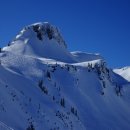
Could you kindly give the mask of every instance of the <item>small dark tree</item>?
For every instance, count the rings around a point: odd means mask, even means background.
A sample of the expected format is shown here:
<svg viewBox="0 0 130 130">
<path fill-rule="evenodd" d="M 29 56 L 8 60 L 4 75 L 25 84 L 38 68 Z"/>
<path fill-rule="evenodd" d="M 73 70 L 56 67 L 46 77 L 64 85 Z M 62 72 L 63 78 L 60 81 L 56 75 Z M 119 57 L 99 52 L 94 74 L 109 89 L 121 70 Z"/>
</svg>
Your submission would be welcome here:
<svg viewBox="0 0 130 130">
<path fill-rule="evenodd" d="M 77 110 L 75 110 L 75 116 L 77 116 Z"/>
<path fill-rule="evenodd" d="M 68 66 L 67 65 L 67 70 L 70 71 L 70 67 Z"/>
<path fill-rule="evenodd" d="M 71 107 L 71 111 L 74 115 L 74 107 Z"/>
<path fill-rule="evenodd" d="M 8 43 L 8 46 L 10 46 L 10 43 Z"/>
<path fill-rule="evenodd" d="M 65 107 L 65 102 L 64 98 L 61 98 L 60 105 L 61 103 L 61 106 Z"/>
<path fill-rule="evenodd" d="M 28 130 L 35 130 L 35 129 L 32 123 L 31 123 L 29 127 L 25 129 Z"/>
<path fill-rule="evenodd" d="M 46 72 L 46 77 L 49 79 L 51 79 L 51 75 L 49 71 Z"/>
<path fill-rule="evenodd" d="M 53 100 L 55 100 L 55 97 L 53 95 Z"/>
<path fill-rule="evenodd" d="M 50 72 L 54 72 L 56 70 L 56 66 L 54 65 L 50 67 L 52 67 L 54 69 Z"/>
<path fill-rule="evenodd" d="M 99 69 L 101 69 L 99 65 L 100 64 L 95 64 L 95 66 L 94 66 L 96 73 L 97 71 L 98 76 L 102 75 L 101 74 L 101 70 Z"/>
<path fill-rule="evenodd" d="M 43 85 L 42 90 L 45 94 L 48 94 L 48 91 L 46 87 L 44 86 Z"/>
<path fill-rule="evenodd" d="M 104 88 L 106 88 L 105 81 L 102 81 L 102 84 Z"/>
<path fill-rule="evenodd" d="M 88 71 L 89 73 L 92 69 L 92 64 L 88 63 Z"/>
<path fill-rule="evenodd" d="M 108 68 L 107 69 L 106 67 L 106 71 L 109 75 L 110 71 Z"/>
<path fill-rule="evenodd" d="M 31 98 L 29 98 L 29 102 L 31 102 Z"/>
<path fill-rule="evenodd" d="M 54 87 L 56 87 L 56 81 L 54 84 Z"/>
<path fill-rule="evenodd" d="M 76 66 L 74 67 L 75 71 L 77 71 L 77 67 Z"/>
<path fill-rule="evenodd" d="M 43 82 L 43 80 L 39 80 L 38 86 L 41 88 L 42 88 Z"/>
<path fill-rule="evenodd" d="M 44 86 L 43 85 L 43 80 L 39 80 L 39 81 L 38 85 L 41 90 L 46 94 L 48 94 L 48 91 L 46 87 Z"/>
<path fill-rule="evenodd" d="M 101 95 L 104 95 L 104 91 L 101 91 Z"/>
<path fill-rule="evenodd" d="M 121 86 L 116 84 L 115 90 L 117 95 L 117 96 L 121 96 L 122 95 L 121 92 Z"/>
<path fill-rule="evenodd" d="M 79 115 L 77 113 L 77 110 L 73 107 L 71 107 L 71 111 L 75 116 Z"/>
</svg>

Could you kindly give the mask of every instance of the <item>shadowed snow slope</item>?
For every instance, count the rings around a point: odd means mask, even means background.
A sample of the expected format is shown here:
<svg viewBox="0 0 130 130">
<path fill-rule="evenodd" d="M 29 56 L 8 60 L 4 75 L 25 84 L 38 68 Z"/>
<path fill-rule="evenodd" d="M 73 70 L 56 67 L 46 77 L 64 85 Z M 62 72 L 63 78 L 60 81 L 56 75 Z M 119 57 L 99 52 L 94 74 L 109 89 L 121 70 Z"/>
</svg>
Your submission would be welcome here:
<svg viewBox="0 0 130 130">
<path fill-rule="evenodd" d="M 130 128 L 130 83 L 107 67 L 106 63 L 101 55 L 79 52 L 70 52 L 67 50 L 67 46 L 62 37 L 58 29 L 54 26 L 48 23 L 37 23 L 26 27 L 25 27 L 7 47 L 4 47 L 0 53 L 0 126 L 1 130 L 72 130 L 123 130 L 129 130 Z"/>
</svg>

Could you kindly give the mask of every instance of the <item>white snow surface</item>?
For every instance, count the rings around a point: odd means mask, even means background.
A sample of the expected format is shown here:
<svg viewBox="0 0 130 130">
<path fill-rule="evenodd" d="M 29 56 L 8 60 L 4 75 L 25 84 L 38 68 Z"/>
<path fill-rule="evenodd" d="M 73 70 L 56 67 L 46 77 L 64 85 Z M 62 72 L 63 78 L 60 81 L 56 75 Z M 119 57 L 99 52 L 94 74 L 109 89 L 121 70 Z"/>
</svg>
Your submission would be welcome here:
<svg viewBox="0 0 130 130">
<path fill-rule="evenodd" d="M 118 69 L 114 69 L 114 72 L 118 74 L 130 82 L 130 67 L 125 67 Z"/>
<path fill-rule="evenodd" d="M 32 127 L 36 130 L 123 130 L 130 130 L 130 83 L 122 77 L 118 75 L 108 68 L 104 59 L 98 54 L 94 54 L 79 52 L 69 52 L 65 43 L 60 33 L 56 27 L 47 23 L 37 23 L 26 27 L 21 32 L 10 44 L 10 46 L 4 47 L 0 53 L 0 130 L 29 130 L 26 128 Z M 42 40 L 39 39 L 33 29 L 34 26 L 40 30 Z M 51 28 L 52 36 L 48 36 L 47 30 L 48 26 Z"/>
<path fill-rule="evenodd" d="M 97 54 L 87 53 L 79 51 L 74 51 L 76 52 L 71 52 L 71 53 L 78 61 L 82 62 L 87 61 L 91 61 L 99 59 L 105 59 L 99 54 Z"/>
</svg>

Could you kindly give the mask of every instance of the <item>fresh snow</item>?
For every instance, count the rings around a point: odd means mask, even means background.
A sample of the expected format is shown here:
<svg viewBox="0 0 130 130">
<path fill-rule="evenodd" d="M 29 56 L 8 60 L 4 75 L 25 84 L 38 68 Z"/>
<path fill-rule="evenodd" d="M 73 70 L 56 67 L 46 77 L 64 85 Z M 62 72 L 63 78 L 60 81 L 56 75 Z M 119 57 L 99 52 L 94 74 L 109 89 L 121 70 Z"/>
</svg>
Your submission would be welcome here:
<svg viewBox="0 0 130 130">
<path fill-rule="evenodd" d="M 47 22 L 43 23 L 32 24 L 24 28 L 8 46 L 3 48 L 0 54 L 0 130 L 25 130 L 32 126 L 37 130 L 101 130 L 130 130 L 130 94 L 130 83 L 121 76 L 115 73 L 112 69 L 108 68 L 104 58 L 98 54 L 85 53 L 77 51 L 75 52 L 70 52 L 67 50 L 67 46 L 57 27 L 52 25 Z"/>
</svg>

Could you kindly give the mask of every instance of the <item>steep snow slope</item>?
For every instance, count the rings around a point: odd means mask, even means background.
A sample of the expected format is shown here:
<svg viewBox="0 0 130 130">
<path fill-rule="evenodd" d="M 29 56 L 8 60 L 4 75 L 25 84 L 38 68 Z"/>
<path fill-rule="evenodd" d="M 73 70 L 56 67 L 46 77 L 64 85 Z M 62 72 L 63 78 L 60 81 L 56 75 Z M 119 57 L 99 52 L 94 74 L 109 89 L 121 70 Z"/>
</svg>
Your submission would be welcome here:
<svg viewBox="0 0 130 130">
<path fill-rule="evenodd" d="M 125 68 L 118 69 L 114 69 L 114 72 L 118 74 L 130 82 L 130 67 L 123 67 Z"/>
<path fill-rule="evenodd" d="M 16 130 L 33 130 L 33 128 L 36 130 L 93 130 L 109 130 L 107 129 L 116 130 L 123 130 L 121 129 L 130 130 L 130 109 L 130 95 L 129 97 L 130 89 L 130 85 L 127 80 L 118 75 L 108 68 L 105 61 L 101 56 L 94 54 L 88 54 L 80 52 L 75 52 L 71 53 L 66 49 L 66 45 L 61 38 L 59 41 L 53 33 L 53 39 L 49 39 L 46 33 L 46 26 L 53 26 L 47 23 L 38 23 L 27 27 L 32 28 L 36 26 L 36 28 L 42 27 L 42 31 L 39 31 L 43 33 L 42 40 L 37 39 L 37 34 L 31 30 L 31 32 L 27 29 L 27 34 L 22 33 L 12 42 L 10 46 L 3 48 L 0 54 L 0 124 L 0 128 L 3 130 L 7 130 L 11 129 Z M 62 35 L 59 33 L 58 37 Z M 30 43 L 28 40 L 25 39 L 30 39 Z"/>
</svg>

